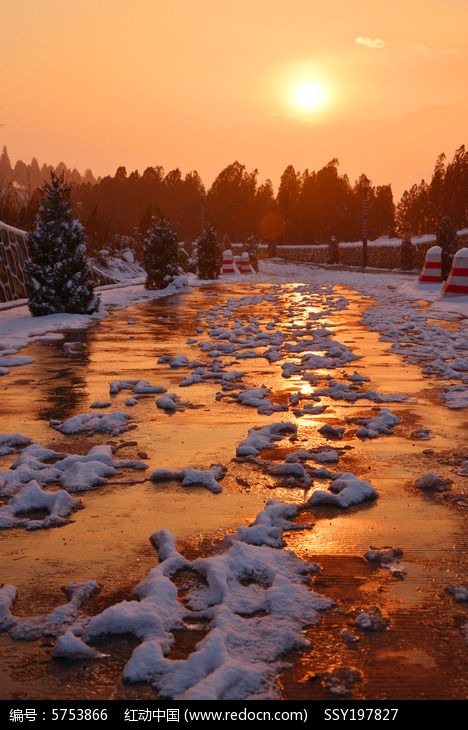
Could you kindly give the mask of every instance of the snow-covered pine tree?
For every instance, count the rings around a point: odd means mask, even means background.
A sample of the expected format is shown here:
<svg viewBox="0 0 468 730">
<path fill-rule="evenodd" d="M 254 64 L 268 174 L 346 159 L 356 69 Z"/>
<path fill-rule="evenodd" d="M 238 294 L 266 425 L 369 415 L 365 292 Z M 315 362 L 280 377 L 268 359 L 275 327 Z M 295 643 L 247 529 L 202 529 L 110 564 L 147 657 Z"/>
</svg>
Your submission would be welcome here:
<svg viewBox="0 0 468 730">
<path fill-rule="evenodd" d="M 25 281 L 27 293 L 29 298 L 28 305 L 32 315 L 39 316 L 62 312 L 70 313 L 89 314 L 98 310 L 99 298 L 94 295 L 94 288 L 86 258 L 85 231 L 79 220 L 73 217 L 70 201 L 71 189 L 62 176 L 52 172 L 50 182 L 45 183 L 41 191 L 42 198 L 36 217 L 34 230 L 28 235 L 28 244 L 30 259 L 25 265 Z"/>
<path fill-rule="evenodd" d="M 222 265 L 222 252 L 221 247 L 218 241 L 218 234 L 212 225 L 207 224 L 197 240 L 198 268 L 198 279 L 218 279 Z"/>
<path fill-rule="evenodd" d="M 177 276 L 179 272 L 178 261 L 179 248 L 178 244 L 177 235 L 171 228 L 169 223 L 164 217 L 157 222 L 153 220 L 152 225 L 148 228 L 143 245 L 143 252 L 144 266 L 146 273 L 145 287 L 152 290 L 163 289 L 167 287 Z"/>
<path fill-rule="evenodd" d="M 258 258 L 258 242 L 255 236 L 252 234 L 248 236 L 245 249 L 249 255 L 250 264 L 257 273 L 259 269 Z"/>
</svg>

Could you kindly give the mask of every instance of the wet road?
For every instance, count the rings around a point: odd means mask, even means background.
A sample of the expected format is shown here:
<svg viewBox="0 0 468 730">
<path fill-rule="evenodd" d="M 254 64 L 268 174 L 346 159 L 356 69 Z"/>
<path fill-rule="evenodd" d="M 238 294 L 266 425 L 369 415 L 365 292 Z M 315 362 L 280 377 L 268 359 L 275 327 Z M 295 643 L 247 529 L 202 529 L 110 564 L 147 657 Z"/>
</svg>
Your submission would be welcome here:
<svg viewBox="0 0 468 730">
<path fill-rule="evenodd" d="M 320 426 L 351 424 L 354 418 L 375 415 L 376 404 L 322 398 L 327 408 L 322 414 L 295 416 L 292 412 L 263 415 L 232 400 L 229 391 L 210 381 L 180 389 L 179 383 L 186 372 L 157 361 L 166 355 L 205 359 L 194 340 L 207 337 L 196 332 L 201 320 L 206 326 L 213 306 L 221 311 L 228 298 L 269 291 L 268 285 L 213 286 L 116 311 L 83 332 L 65 333 L 65 342 L 78 344 L 73 355 L 62 340 L 36 342 L 21 352 L 34 358 L 34 363 L 14 368 L 1 381 L 0 433 L 21 433 L 55 451 L 84 454 L 94 445 L 112 443 L 119 458 L 144 459 L 149 471 L 118 476 L 106 486 L 79 495 L 84 505 L 64 528 L 31 532 L 19 529 L 0 531 L 2 562 L 1 581 L 18 587 L 15 615 L 38 615 L 63 602 L 62 586 L 70 581 L 96 579 L 103 589 L 88 609 L 93 612 L 130 595 L 156 561 L 149 536 L 163 527 L 174 533 L 185 555 L 209 554 L 227 534 L 252 521 L 268 499 L 302 503 L 312 491 L 290 486 L 258 469 L 258 465 L 235 459 L 235 448 L 253 425 L 263 425 L 276 420 L 292 420 L 298 424 L 298 439 L 267 455 L 279 461 L 291 450 L 337 444 L 318 433 Z M 392 435 L 370 440 L 358 439 L 355 428 L 347 427 L 340 448 L 339 468 L 369 480 L 379 493 L 378 501 L 344 511 L 329 506 L 313 509 L 313 530 L 286 533 L 286 545 L 302 558 L 317 561 L 324 569 L 314 580 L 314 590 L 337 600 L 337 607 L 310 631 L 311 649 L 288 658 L 292 665 L 278 678 L 283 698 L 321 699 L 330 697 L 330 683 L 340 676 L 355 699 L 464 699 L 466 695 L 466 604 L 456 603 L 445 588 L 466 581 L 466 478 L 455 473 L 466 450 L 467 412 L 447 410 L 439 400 L 440 383 L 422 378 L 420 367 L 406 364 L 359 321 L 368 301 L 345 288 L 335 290 L 336 301 L 345 296 L 349 305 L 334 308 L 326 291 L 311 298 L 284 286 L 279 303 L 262 299 L 247 305 L 241 315 L 268 321 L 276 315 L 285 329 L 301 326 L 310 312 L 359 358 L 345 369 L 366 374 L 369 386 L 382 393 L 404 393 L 409 400 L 387 404 L 401 420 Z M 0 698 L 71 698 L 85 694 L 96 699 L 154 697 L 151 687 L 121 685 L 121 669 L 134 645 L 129 638 L 112 639 L 112 658 L 102 664 L 74 663 L 66 666 L 51 660 L 51 641 L 18 642 L 0 633 L 2 661 Z M 88 412 L 94 401 L 108 399 L 111 381 L 143 379 L 178 393 L 188 404 L 186 410 L 169 415 L 155 407 L 154 396 L 142 398 L 130 409 L 125 403 L 130 393 L 123 391 L 111 397 L 111 408 L 132 411 L 133 429 L 114 437 L 103 434 L 65 436 L 50 427 L 49 422 Z M 287 403 L 290 394 L 306 386 L 300 377 L 282 378 L 281 363 L 259 358 L 238 360 L 232 356 L 229 365 L 244 372 L 247 386 L 268 386 L 275 403 Z M 218 462 L 228 467 L 220 495 L 202 488 L 186 489 L 174 482 L 152 483 L 147 476 L 155 469 L 207 468 Z M 356 612 L 376 605 L 391 622 L 388 631 L 366 633 L 358 644 L 342 642 L 341 631 L 351 626 Z M 395 578 L 386 567 L 371 564 L 363 557 L 370 547 L 401 549 L 404 574 Z M 425 492 L 414 488 L 415 479 L 431 471 L 452 482 L 447 492 Z M 427 441 L 413 437 L 423 427 L 430 428 L 432 438 Z M 181 656 L 191 650 L 188 636 L 179 638 Z M 0 469 L 7 469 L 15 457 L 0 456 Z M 322 298 L 326 314 L 319 319 Z"/>
</svg>

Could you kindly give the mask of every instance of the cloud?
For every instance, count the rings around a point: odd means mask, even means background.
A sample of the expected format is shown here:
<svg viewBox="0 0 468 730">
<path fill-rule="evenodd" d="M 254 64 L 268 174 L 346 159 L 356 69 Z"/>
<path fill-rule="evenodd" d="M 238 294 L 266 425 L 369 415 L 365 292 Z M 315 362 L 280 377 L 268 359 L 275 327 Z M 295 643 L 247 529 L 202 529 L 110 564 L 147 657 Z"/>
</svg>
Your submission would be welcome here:
<svg viewBox="0 0 468 730">
<path fill-rule="evenodd" d="M 385 47 L 385 42 L 379 38 L 373 39 L 366 37 L 359 36 L 354 39 L 357 44 L 363 45 L 367 47 L 377 49 Z"/>
<path fill-rule="evenodd" d="M 444 48 L 434 49 L 427 46 L 421 43 L 414 43 L 412 46 L 416 52 L 426 56 L 455 56 L 460 55 L 460 49 L 456 48 Z"/>
</svg>

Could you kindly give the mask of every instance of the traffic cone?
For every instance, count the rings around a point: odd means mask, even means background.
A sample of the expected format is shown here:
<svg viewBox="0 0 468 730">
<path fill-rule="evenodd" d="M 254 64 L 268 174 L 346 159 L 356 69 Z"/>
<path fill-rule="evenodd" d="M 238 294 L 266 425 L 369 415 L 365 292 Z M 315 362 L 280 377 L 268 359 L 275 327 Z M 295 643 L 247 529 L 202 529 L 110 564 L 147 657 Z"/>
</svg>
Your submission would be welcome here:
<svg viewBox="0 0 468 730">
<path fill-rule="evenodd" d="M 449 296 L 453 296 L 468 295 L 468 248 L 461 248 L 454 256 L 450 273 L 442 289 L 442 297 Z"/>
<path fill-rule="evenodd" d="M 249 255 L 248 252 L 243 252 L 240 259 L 239 264 L 239 270 L 241 274 L 246 274 L 253 273 L 253 269 L 250 263 Z"/>
<path fill-rule="evenodd" d="M 225 250 L 223 253 L 222 269 L 221 272 L 224 275 L 230 275 L 235 274 L 239 272 L 235 263 L 233 255 L 231 250 Z"/>
<path fill-rule="evenodd" d="M 419 275 L 419 281 L 422 282 L 439 283 L 442 281 L 441 274 L 441 247 L 437 246 L 433 246 L 427 251 L 423 268 Z"/>
</svg>

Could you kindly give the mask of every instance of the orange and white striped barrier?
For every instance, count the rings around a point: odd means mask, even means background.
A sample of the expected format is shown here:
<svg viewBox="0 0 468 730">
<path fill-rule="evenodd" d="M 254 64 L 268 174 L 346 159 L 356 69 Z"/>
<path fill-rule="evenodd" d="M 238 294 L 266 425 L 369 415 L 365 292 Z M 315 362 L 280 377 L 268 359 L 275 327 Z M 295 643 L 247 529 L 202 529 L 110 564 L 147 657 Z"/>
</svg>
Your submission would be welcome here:
<svg viewBox="0 0 468 730">
<path fill-rule="evenodd" d="M 247 274 L 254 273 L 253 267 L 251 266 L 250 261 L 249 255 L 247 252 L 243 252 L 239 260 L 238 264 L 239 272 L 242 274 Z"/>
<path fill-rule="evenodd" d="M 454 256 L 450 273 L 442 289 L 442 296 L 468 296 L 468 248 L 461 248 Z"/>
<path fill-rule="evenodd" d="M 419 282 L 441 283 L 442 280 L 441 275 L 441 255 L 442 251 L 440 246 L 433 246 L 427 251 L 424 264 L 419 276 Z"/>
<path fill-rule="evenodd" d="M 239 271 L 234 261 L 234 258 L 231 250 L 225 250 L 223 253 L 222 267 L 221 272 L 223 275 L 227 275 L 238 274 Z"/>
</svg>

